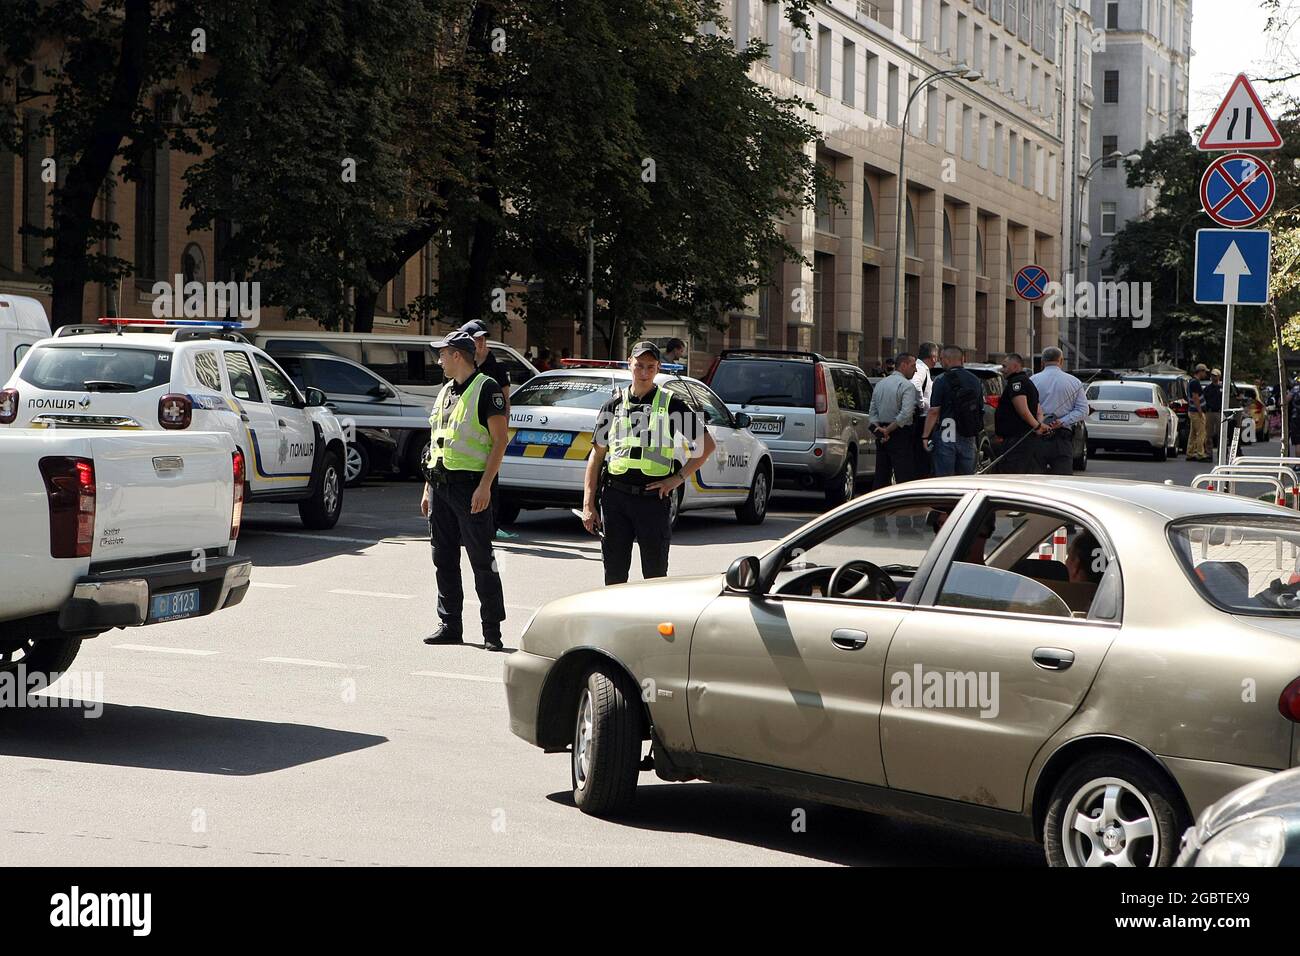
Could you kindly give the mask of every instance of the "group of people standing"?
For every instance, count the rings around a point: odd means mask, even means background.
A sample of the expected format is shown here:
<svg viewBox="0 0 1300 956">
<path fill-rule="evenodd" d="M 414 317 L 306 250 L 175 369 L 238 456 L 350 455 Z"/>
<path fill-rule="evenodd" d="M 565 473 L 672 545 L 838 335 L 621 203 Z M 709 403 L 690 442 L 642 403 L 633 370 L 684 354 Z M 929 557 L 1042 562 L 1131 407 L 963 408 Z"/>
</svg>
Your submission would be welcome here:
<svg viewBox="0 0 1300 956">
<path fill-rule="evenodd" d="M 1188 384 L 1188 405 L 1189 429 L 1186 456 L 1188 461 L 1212 462 L 1212 454 L 1218 435 L 1218 425 L 1222 411 L 1223 388 L 1221 371 L 1217 369 L 1211 370 L 1204 364 L 1199 364 L 1194 368 L 1192 381 Z"/>
<path fill-rule="evenodd" d="M 975 474 L 980 437 L 984 429 L 984 396 L 982 380 L 965 368 L 966 354 L 960 347 L 923 343 L 916 354 L 902 353 L 892 360 L 893 371 L 874 388 L 869 413 L 870 427 L 878 442 L 874 488 L 924 477 Z M 1042 352 L 1042 371 L 1030 376 L 1022 355 L 1009 352 L 1001 362 L 1005 383 L 995 411 L 993 446 L 994 471 L 1006 474 L 1073 474 L 1074 430 L 1089 414 L 1084 383 L 1063 369 L 1063 352 L 1052 346 Z"/>
</svg>

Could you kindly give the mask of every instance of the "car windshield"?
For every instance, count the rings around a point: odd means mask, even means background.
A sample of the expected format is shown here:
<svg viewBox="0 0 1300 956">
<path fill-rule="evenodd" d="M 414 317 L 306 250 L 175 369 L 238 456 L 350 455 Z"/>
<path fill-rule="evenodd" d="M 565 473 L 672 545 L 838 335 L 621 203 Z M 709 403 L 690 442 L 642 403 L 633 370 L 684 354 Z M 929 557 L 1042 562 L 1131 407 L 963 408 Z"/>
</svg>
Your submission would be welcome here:
<svg viewBox="0 0 1300 956">
<path fill-rule="evenodd" d="M 542 406 L 599 409 L 613 396 L 611 378 L 579 375 L 535 376 L 511 395 L 511 407 Z"/>
<path fill-rule="evenodd" d="M 1280 518 L 1238 519 L 1204 518 L 1180 522 L 1170 528 L 1170 542 L 1200 593 L 1212 604 L 1229 611 L 1272 616 L 1300 616 L 1300 519 Z"/>
<path fill-rule="evenodd" d="M 1137 385 L 1102 384 L 1092 386 L 1088 392 L 1088 398 L 1094 400 L 1144 402 L 1149 403 L 1154 399 L 1151 386 Z"/>
<path fill-rule="evenodd" d="M 810 361 L 735 358 L 719 362 L 709 385 L 728 404 L 755 405 L 786 407 L 811 407 L 814 403 L 813 365 Z"/>
<path fill-rule="evenodd" d="M 36 387 L 48 390 L 136 392 L 168 384 L 171 379 L 171 354 L 167 351 L 117 346 L 82 345 L 48 346 L 36 349 L 23 369 L 20 379 Z"/>
</svg>

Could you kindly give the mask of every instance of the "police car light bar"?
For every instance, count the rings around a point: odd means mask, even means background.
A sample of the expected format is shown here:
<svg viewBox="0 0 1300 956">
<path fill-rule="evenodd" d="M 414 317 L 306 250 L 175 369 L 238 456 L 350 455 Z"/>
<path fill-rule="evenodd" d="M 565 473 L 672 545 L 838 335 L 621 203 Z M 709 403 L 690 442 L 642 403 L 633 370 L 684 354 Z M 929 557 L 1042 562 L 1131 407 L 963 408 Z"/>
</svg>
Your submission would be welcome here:
<svg viewBox="0 0 1300 956">
<path fill-rule="evenodd" d="M 561 365 L 568 368 L 600 368 L 629 369 L 629 363 L 625 360 L 602 360 L 570 358 L 560 360 Z M 669 372 L 684 371 L 686 366 L 680 363 L 661 363 L 661 370 Z"/>
<path fill-rule="evenodd" d="M 183 328 L 205 328 L 229 330 L 233 329 L 238 330 L 244 327 L 242 321 L 236 321 L 169 319 L 152 319 L 117 317 L 101 317 L 97 320 L 100 324 L 116 326 L 137 326 Z"/>
</svg>

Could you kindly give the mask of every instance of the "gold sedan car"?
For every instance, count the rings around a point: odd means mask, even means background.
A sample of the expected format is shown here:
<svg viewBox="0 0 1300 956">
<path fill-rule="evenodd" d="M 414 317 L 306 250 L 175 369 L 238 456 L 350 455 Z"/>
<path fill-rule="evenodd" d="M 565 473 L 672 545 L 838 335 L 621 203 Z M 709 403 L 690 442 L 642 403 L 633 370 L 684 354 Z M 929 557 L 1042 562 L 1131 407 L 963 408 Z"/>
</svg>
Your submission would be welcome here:
<svg viewBox="0 0 1300 956">
<path fill-rule="evenodd" d="M 1300 762 L 1294 730 L 1300 719 L 1300 519 L 1291 511 L 1245 498 L 1162 485 L 1084 478 L 957 477 L 905 483 L 872 493 L 813 520 L 763 556 L 738 558 L 726 573 L 635 583 L 562 598 L 538 610 L 505 668 L 511 729 L 547 752 L 569 751 L 574 800 L 585 813 L 626 813 L 644 768 L 667 780 L 701 779 L 747 785 L 872 811 L 984 829 L 1042 841 L 1050 864 L 1066 866 L 1171 865 L 1183 831 L 1202 810 L 1233 789 Z"/>
</svg>

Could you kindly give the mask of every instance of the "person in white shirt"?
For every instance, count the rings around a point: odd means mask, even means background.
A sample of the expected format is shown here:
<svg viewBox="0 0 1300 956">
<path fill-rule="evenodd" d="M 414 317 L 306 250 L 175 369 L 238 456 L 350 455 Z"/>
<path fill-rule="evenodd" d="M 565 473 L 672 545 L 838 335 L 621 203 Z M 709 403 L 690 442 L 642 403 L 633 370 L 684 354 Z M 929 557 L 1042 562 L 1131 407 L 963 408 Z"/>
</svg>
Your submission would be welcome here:
<svg viewBox="0 0 1300 956">
<path fill-rule="evenodd" d="M 934 376 L 932 371 L 938 363 L 940 350 L 938 344 L 931 342 L 924 342 L 918 348 L 915 373 L 910 378 L 918 393 L 918 401 L 916 411 L 916 422 L 913 430 L 916 440 L 916 463 L 915 474 L 919 478 L 932 476 L 933 472 L 930 454 L 925 448 L 922 438 L 925 420 L 930 408 Z"/>
</svg>

